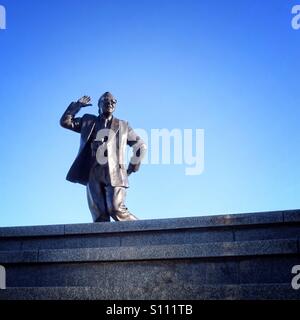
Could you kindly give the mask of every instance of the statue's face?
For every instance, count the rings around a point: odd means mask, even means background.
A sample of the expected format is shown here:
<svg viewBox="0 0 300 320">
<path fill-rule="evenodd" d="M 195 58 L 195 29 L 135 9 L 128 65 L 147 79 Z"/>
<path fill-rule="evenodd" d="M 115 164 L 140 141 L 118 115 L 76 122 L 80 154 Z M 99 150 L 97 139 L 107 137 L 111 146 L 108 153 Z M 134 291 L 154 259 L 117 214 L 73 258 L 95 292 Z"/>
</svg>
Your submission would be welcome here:
<svg viewBox="0 0 300 320">
<path fill-rule="evenodd" d="M 104 114 L 110 116 L 108 115 L 112 115 L 116 108 L 117 101 L 111 96 L 104 96 L 100 98 L 99 103 L 99 113 L 100 111 Z"/>
</svg>

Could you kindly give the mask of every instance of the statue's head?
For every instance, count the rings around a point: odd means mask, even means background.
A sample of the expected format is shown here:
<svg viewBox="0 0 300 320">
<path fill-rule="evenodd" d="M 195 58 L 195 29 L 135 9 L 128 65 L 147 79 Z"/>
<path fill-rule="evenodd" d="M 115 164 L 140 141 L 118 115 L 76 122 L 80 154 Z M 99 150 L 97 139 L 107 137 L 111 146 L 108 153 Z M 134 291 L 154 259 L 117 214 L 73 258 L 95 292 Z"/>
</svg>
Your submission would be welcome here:
<svg viewBox="0 0 300 320">
<path fill-rule="evenodd" d="M 103 114 L 107 116 L 108 116 L 112 115 L 115 110 L 117 102 L 117 101 L 114 97 L 110 92 L 105 92 L 100 98 L 98 102 L 99 112 L 99 114 Z"/>
</svg>

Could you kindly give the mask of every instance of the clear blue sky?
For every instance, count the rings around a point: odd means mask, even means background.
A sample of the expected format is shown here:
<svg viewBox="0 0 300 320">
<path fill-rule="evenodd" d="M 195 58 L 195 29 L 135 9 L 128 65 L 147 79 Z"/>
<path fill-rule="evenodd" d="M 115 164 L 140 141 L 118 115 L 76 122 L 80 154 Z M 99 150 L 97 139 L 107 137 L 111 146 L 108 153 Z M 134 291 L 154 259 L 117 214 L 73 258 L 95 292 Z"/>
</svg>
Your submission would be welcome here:
<svg viewBox="0 0 300 320">
<path fill-rule="evenodd" d="M 85 94 L 91 95 L 94 101 L 104 92 L 110 90 L 119 100 L 116 117 L 130 121 L 134 128 L 205 129 L 205 172 L 198 176 L 186 176 L 183 165 L 144 165 L 138 174 L 131 177 L 127 203 L 130 210 L 142 219 L 210 215 L 300 208 L 300 128 L 299 124 L 300 108 L 299 82 L 300 66 L 300 32 L 291 28 L 291 8 L 298 1 L 278 0 L 177 0 L 106 0 L 0 0 L 7 10 L 7 31 L 0 30 L 0 97 L 1 109 L 0 144 L 1 148 L 0 169 L 1 185 L 0 226 L 76 223 L 92 222 L 86 201 L 85 187 L 64 181 L 66 174 L 78 151 L 79 135 L 59 127 L 59 118 L 70 102 Z M 97 113 L 95 106 L 88 111 Z"/>
</svg>

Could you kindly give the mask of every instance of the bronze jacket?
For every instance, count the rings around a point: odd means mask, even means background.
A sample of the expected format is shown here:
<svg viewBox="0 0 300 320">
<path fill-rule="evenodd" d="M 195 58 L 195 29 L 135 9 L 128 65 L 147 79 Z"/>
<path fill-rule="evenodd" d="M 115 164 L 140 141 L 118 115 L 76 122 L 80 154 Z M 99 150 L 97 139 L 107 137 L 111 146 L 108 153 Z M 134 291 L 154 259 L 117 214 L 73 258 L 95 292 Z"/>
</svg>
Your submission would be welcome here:
<svg viewBox="0 0 300 320">
<path fill-rule="evenodd" d="M 138 171 L 147 148 L 143 141 L 134 131 L 129 125 L 128 122 L 113 118 L 112 121 L 109 142 L 107 145 L 107 156 L 111 185 L 114 187 L 129 187 L 127 171 L 124 165 L 124 159 L 126 147 L 128 145 L 133 148 L 133 154 L 139 157 L 132 157 L 128 168 L 129 173 Z M 87 185 L 89 178 L 89 173 L 91 168 L 92 160 L 91 142 L 96 123 L 97 117 L 94 115 L 86 114 L 82 117 L 74 118 L 81 108 L 80 103 L 72 102 L 63 115 L 60 121 L 61 126 L 81 134 L 81 139 L 79 152 L 74 162 L 69 171 L 66 179 L 71 182 Z"/>
</svg>

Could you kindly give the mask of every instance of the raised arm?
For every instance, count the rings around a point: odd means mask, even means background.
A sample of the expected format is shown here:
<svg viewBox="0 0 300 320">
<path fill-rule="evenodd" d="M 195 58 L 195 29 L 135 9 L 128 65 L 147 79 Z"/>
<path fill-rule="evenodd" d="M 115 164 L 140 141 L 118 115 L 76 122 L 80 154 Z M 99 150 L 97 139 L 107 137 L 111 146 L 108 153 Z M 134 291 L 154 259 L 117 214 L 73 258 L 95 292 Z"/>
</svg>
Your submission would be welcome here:
<svg viewBox="0 0 300 320">
<path fill-rule="evenodd" d="M 80 117 L 76 118 L 75 119 L 76 114 L 80 111 L 82 107 L 87 107 L 92 105 L 90 104 L 91 98 L 88 96 L 84 96 L 76 102 L 72 102 L 64 113 L 60 120 L 60 125 L 64 128 L 80 133 L 81 131 L 81 126 L 82 122 Z"/>
</svg>

